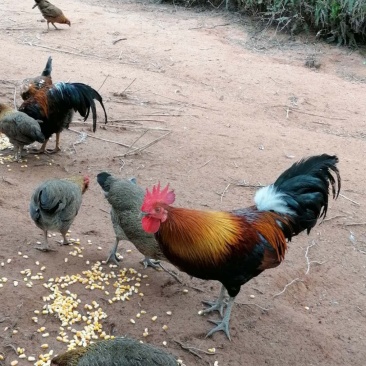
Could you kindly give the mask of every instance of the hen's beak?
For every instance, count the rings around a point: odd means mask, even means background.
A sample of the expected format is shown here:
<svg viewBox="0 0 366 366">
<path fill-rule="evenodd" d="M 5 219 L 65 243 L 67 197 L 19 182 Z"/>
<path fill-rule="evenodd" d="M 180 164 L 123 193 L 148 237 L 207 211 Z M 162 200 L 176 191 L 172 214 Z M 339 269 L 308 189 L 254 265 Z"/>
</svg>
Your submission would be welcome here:
<svg viewBox="0 0 366 366">
<path fill-rule="evenodd" d="M 140 218 L 148 216 L 148 213 L 146 212 L 141 211 L 140 214 Z"/>
</svg>

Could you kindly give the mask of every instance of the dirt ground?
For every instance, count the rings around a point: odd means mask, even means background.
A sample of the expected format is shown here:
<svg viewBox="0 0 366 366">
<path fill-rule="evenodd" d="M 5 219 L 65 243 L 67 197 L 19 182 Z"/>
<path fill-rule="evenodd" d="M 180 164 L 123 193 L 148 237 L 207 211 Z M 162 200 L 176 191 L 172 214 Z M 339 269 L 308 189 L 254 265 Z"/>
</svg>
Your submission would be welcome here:
<svg viewBox="0 0 366 366">
<path fill-rule="evenodd" d="M 127 335 L 167 349 L 187 365 L 237 366 L 242 365 L 364 365 L 366 357 L 366 212 L 365 170 L 366 72 L 365 60 L 359 53 L 317 42 L 314 38 L 294 39 L 267 31 L 255 33 L 246 19 L 220 12 L 200 12 L 167 5 L 106 0 L 101 7 L 97 1 L 54 1 L 71 20 L 71 27 L 60 25 L 61 30 L 45 33 L 46 25 L 37 9 L 31 10 L 32 1 L 3 0 L 0 12 L 0 101 L 13 104 L 14 88 L 24 78 L 40 75 L 50 54 L 53 58 L 53 80 L 87 83 L 100 91 L 104 99 L 109 119 L 106 127 L 100 122 L 94 135 L 90 129 L 90 120 L 83 125 L 79 117 L 61 136 L 62 152 L 51 156 L 29 156 L 21 163 L 9 161 L 10 150 L 2 151 L 0 170 L 1 249 L 0 254 L 0 352 L 5 359 L 0 364 L 9 365 L 15 359 L 19 365 L 34 364 L 26 359 L 50 353 L 57 354 L 67 349 L 66 334 L 71 340 L 86 325 L 85 320 L 92 312 L 85 304 L 105 314 L 101 329 L 108 335 Z M 139 262 L 143 256 L 128 242 L 121 243 L 119 252 L 124 258 L 121 266 L 132 284 L 140 280 L 139 294 L 134 292 L 128 301 L 108 302 L 113 296 L 115 276 L 120 270 L 101 264 L 96 265 L 110 280 L 103 290 L 85 285 L 94 264 L 105 259 L 114 241 L 108 205 L 95 178 L 98 173 L 105 170 L 122 177 L 135 177 L 141 186 L 148 187 L 160 180 L 163 184 L 170 182 L 177 195 L 176 205 L 202 209 L 233 209 L 251 204 L 256 184 L 270 184 L 285 169 L 302 157 L 323 152 L 339 155 L 342 180 L 342 194 L 337 201 L 331 201 L 327 220 L 313 230 L 309 236 L 301 234 L 292 241 L 285 260 L 278 268 L 267 271 L 244 286 L 236 301 L 231 320 L 231 343 L 221 333 L 205 339 L 211 324 L 197 314 L 202 307 L 201 300 L 212 299 L 218 294 L 219 284 L 191 278 L 180 272 L 181 285 L 165 273 L 143 268 Z M 57 247 L 58 234 L 50 239 L 57 252 L 43 253 L 33 248 L 43 235 L 29 218 L 28 207 L 32 192 L 41 181 L 53 177 L 64 177 L 79 173 L 89 174 L 91 180 L 90 189 L 84 195 L 82 207 L 71 229 L 71 237 L 79 239 L 80 245 Z M 64 277 L 64 282 L 78 278 L 60 290 L 64 297 L 68 289 L 80 302 L 75 309 L 84 317 L 61 331 L 62 321 L 53 313 L 43 314 L 44 306 L 54 303 L 47 285 Z M 25 360 L 15 353 L 23 353 L 18 348 L 24 348 Z M 306 67 L 314 59 L 317 67 Z M 99 122 L 103 113 L 98 105 Z M 192 353 L 180 346 L 192 347 Z M 143 337 L 146 327 L 150 335 Z M 15 102 L 21 105 L 18 93 Z"/>
</svg>

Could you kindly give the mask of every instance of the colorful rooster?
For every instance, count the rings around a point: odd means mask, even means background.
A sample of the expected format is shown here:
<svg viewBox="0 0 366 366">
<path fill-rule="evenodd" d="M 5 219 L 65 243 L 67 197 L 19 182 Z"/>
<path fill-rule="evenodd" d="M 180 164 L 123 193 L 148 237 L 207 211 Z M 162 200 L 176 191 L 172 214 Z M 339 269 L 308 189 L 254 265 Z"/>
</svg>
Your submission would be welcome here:
<svg viewBox="0 0 366 366">
<path fill-rule="evenodd" d="M 163 253 L 171 263 L 192 276 L 208 280 L 218 280 L 222 285 L 220 294 L 216 302 L 206 302 L 211 306 L 200 313 L 206 314 L 218 310 L 222 316 L 226 305 L 225 316 L 218 322 L 212 321 L 217 325 L 207 333 L 208 337 L 218 331 L 224 331 L 230 340 L 229 324 L 232 307 L 241 286 L 267 269 L 277 267 L 284 258 L 288 242 L 294 236 L 305 230 L 309 233 L 319 219 L 327 215 L 329 190 L 330 186 L 333 198 L 338 196 L 341 183 L 339 172 L 336 166 L 338 157 L 325 154 L 300 160 L 279 176 L 275 183 L 257 190 L 254 199 L 255 205 L 247 208 L 237 209 L 229 212 L 213 211 L 202 211 L 172 207 L 175 197 L 174 192 L 169 190 L 169 184 L 162 191 L 159 184 L 146 192 L 141 210 L 143 214 L 142 223 L 143 229 L 149 233 L 154 233 Z M 226 291 L 230 296 L 226 304 Z"/>
<path fill-rule="evenodd" d="M 97 117 L 94 99 L 100 103 L 103 109 L 105 117 L 105 123 L 107 123 L 107 116 L 102 98 L 98 92 L 88 85 L 81 83 L 71 83 L 57 82 L 57 83 L 45 86 L 40 89 L 33 85 L 29 85 L 28 92 L 30 97 L 23 102 L 19 109 L 21 111 L 35 119 L 43 121 L 41 128 L 43 134 L 46 140 L 39 151 L 41 153 L 45 153 L 48 140 L 52 134 L 56 133 L 56 148 L 50 152 L 60 152 L 59 141 L 60 134 L 63 129 L 68 128 L 72 120 L 74 111 L 78 111 L 85 121 L 88 117 L 91 109 L 93 118 L 93 133 L 96 129 L 96 123 Z"/>
</svg>

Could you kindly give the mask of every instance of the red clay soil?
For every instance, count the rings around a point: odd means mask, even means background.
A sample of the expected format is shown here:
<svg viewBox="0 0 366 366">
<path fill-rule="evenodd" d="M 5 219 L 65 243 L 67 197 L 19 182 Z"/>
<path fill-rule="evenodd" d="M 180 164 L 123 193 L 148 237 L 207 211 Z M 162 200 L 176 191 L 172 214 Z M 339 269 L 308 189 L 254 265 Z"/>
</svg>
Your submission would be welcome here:
<svg viewBox="0 0 366 366">
<path fill-rule="evenodd" d="M 59 25 L 60 30 L 45 31 L 47 27 L 38 9 L 31 10 L 32 1 L 2 0 L 0 23 L 0 101 L 13 104 L 14 89 L 24 78 L 39 75 L 49 55 L 53 57 L 53 80 L 83 82 L 99 90 L 104 99 L 110 123 L 102 125 L 102 112 L 98 105 L 99 124 L 95 135 L 90 130 L 90 120 L 83 124 L 78 114 L 70 129 L 61 134 L 62 152 L 51 156 L 28 156 L 20 163 L 9 161 L 10 149 L 2 151 L 0 190 L 1 227 L 0 232 L 0 351 L 4 359 L 0 364 L 7 365 L 16 360 L 22 365 L 33 364 L 40 354 L 64 352 L 68 346 L 62 340 L 77 338 L 92 311 L 86 304 L 105 313 L 98 336 L 127 335 L 166 349 L 190 366 L 289 365 L 365 365 L 366 355 L 366 216 L 365 159 L 366 75 L 365 58 L 358 53 L 318 42 L 314 38 L 294 39 L 269 32 L 254 33 L 247 20 L 222 12 L 198 12 L 173 6 L 107 0 L 100 6 L 97 1 L 54 1 L 71 21 L 71 27 Z M 220 333 L 204 338 L 212 324 L 198 314 L 203 300 L 217 297 L 219 283 L 194 279 L 181 272 L 182 285 L 165 273 L 143 268 L 139 262 L 143 257 L 130 242 L 122 242 L 118 251 L 124 258 L 119 269 L 100 264 L 104 273 L 111 278 L 103 289 L 87 287 L 84 280 L 95 263 L 105 259 L 114 241 L 108 206 L 95 176 L 104 169 L 121 177 L 136 177 L 140 186 L 149 187 L 159 180 L 175 189 L 178 206 L 202 209 L 232 209 L 251 205 L 257 184 L 270 184 L 285 169 L 302 157 L 326 152 L 339 155 L 342 180 L 341 196 L 330 204 L 327 220 L 313 230 L 309 236 L 302 234 L 291 241 L 284 263 L 244 285 L 234 307 L 231 322 L 231 343 Z M 81 242 L 69 247 L 58 247 L 59 234 L 49 239 L 56 252 L 42 253 L 33 248 L 43 235 L 29 217 L 28 206 L 32 192 L 40 182 L 49 178 L 64 177 L 81 173 L 91 177 L 90 189 L 84 195 L 81 209 L 71 229 L 70 236 Z M 67 289 L 81 300 L 76 309 L 81 315 L 79 321 L 60 330 L 63 322 L 53 313 L 43 314 L 44 306 L 53 307 L 48 284 L 67 276 L 58 296 L 67 296 Z M 116 277 L 124 267 L 128 271 L 121 276 L 141 285 L 128 301 L 113 301 Z M 19 107 L 21 101 L 18 92 L 15 100 Z"/>
</svg>

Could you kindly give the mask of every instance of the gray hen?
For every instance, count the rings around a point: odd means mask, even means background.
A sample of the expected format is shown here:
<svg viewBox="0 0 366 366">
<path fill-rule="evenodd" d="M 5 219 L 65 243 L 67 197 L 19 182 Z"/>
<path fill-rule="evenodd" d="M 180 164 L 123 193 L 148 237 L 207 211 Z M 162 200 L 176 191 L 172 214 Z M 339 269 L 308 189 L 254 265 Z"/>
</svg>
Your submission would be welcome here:
<svg viewBox="0 0 366 366">
<path fill-rule="evenodd" d="M 38 121 L 22 112 L 17 111 L 5 104 L 0 103 L 0 132 L 5 134 L 8 137 L 10 142 L 14 145 L 15 151 L 15 158 L 18 162 L 22 156 L 22 150 L 25 145 L 28 145 L 36 141 L 42 143 L 46 141 L 39 124 L 43 121 Z"/>
<path fill-rule="evenodd" d="M 175 274 L 165 269 L 161 264 L 159 260 L 167 261 L 153 235 L 147 233 L 142 229 L 140 211 L 144 196 L 144 190 L 136 184 L 134 179 L 129 180 L 117 178 L 106 172 L 102 172 L 97 175 L 97 181 L 105 192 L 105 196 L 111 206 L 111 218 L 116 237 L 115 244 L 111 250 L 106 262 L 112 261 L 117 265 L 119 261 L 117 254 L 118 245 L 120 240 L 130 240 L 135 246 L 145 257 L 142 261 L 145 267 L 150 266 L 156 269 L 160 267 L 165 271 L 172 275 L 177 281 L 181 282 Z"/>
<path fill-rule="evenodd" d="M 52 358 L 51 365 L 64 366 L 151 366 L 177 366 L 178 364 L 175 358 L 171 355 L 160 349 L 147 344 L 140 343 L 139 341 L 127 338 L 116 338 L 92 343 L 85 347 L 79 347 Z"/>
<path fill-rule="evenodd" d="M 82 200 L 82 194 L 87 190 L 89 183 L 89 178 L 85 176 L 76 176 L 65 179 L 53 179 L 43 182 L 33 193 L 30 204 L 30 216 L 38 227 L 44 231 L 45 243 L 35 248 L 44 251 L 50 251 L 47 234 L 49 230 L 57 231 L 61 233 L 63 237 L 63 245 L 69 244 L 66 235 L 80 208 Z"/>
</svg>

